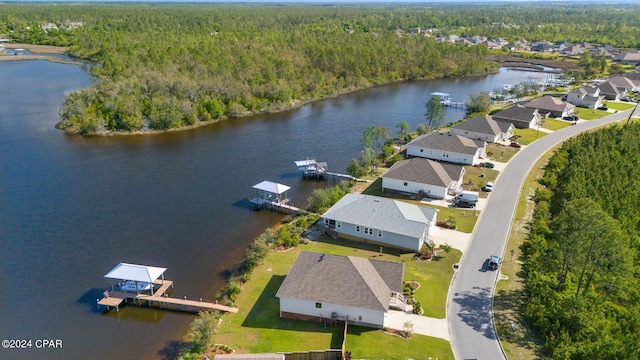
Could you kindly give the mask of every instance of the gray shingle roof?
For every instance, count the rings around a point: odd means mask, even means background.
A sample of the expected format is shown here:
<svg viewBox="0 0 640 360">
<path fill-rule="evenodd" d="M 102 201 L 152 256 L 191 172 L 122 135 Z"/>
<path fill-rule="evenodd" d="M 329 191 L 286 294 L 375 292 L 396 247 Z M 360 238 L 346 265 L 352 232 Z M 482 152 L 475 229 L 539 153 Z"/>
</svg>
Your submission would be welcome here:
<svg viewBox="0 0 640 360">
<path fill-rule="evenodd" d="M 379 311 L 387 311 L 392 291 L 401 292 L 404 273 L 404 264 L 400 263 L 348 256 L 327 254 L 302 250 L 279 289 L 275 297 L 289 298 L 361 308 Z"/>
<path fill-rule="evenodd" d="M 394 179 L 447 187 L 453 180 L 457 181 L 464 167 L 461 165 L 437 162 L 426 158 L 411 158 L 413 159 L 404 160 L 397 162 L 381 177 L 385 178 Z"/>
<path fill-rule="evenodd" d="M 478 148 L 483 148 L 485 145 L 484 141 L 470 139 L 459 135 L 436 132 L 436 133 L 421 135 L 407 144 L 409 146 L 414 146 L 422 148 L 446 151 L 454 152 L 463 154 L 476 155 Z"/>
<path fill-rule="evenodd" d="M 619 89 L 615 85 L 608 81 L 606 81 L 598 85 L 598 89 L 600 89 L 601 94 L 616 95 L 620 93 Z"/>
<path fill-rule="evenodd" d="M 541 112 L 545 113 L 550 111 L 561 112 L 568 108 L 574 108 L 575 106 L 552 96 L 545 96 L 535 99 L 523 105 L 528 108 L 537 109 Z"/>
<path fill-rule="evenodd" d="M 531 109 L 517 103 L 516 105 L 493 114 L 493 119 L 500 121 L 523 122 L 530 123 L 534 117 L 534 112 L 538 109 Z"/>
<path fill-rule="evenodd" d="M 373 196 L 360 194 L 347 194 L 326 212 L 321 216 L 324 218 L 362 226 L 411 237 L 418 239 L 422 237 L 428 224 L 434 219 L 437 212 L 435 209 L 430 208 L 396 200 Z"/>
<path fill-rule="evenodd" d="M 481 134 L 488 134 L 494 136 L 502 133 L 506 133 L 510 127 L 509 123 L 495 121 L 490 117 L 486 115 L 482 116 L 477 116 L 458 124 L 452 126 L 452 129 L 456 129 L 473 132 Z"/>
</svg>

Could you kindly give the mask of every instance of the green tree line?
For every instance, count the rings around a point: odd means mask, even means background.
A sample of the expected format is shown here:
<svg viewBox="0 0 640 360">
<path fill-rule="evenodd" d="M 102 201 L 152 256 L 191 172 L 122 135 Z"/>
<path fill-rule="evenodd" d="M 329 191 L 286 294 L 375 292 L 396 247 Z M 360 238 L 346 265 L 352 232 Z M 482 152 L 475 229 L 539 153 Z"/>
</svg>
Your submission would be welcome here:
<svg viewBox="0 0 640 360">
<path fill-rule="evenodd" d="M 640 160 L 640 123 L 624 126 L 614 126 L 591 133 L 586 133 L 566 142 L 551 158 L 540 182 L 546 187 L 537 191 L 534 197 L 537 206 L 529 237 L 523 246 L 524 268 L 527 296 L 526 317 L 544 341 L 544 349 L 552 359 L 640 359 L 640 206 L 640 169 L 637 165 Z"/>
<path fill-rule="evenodd" d="M 467 46 L 436 42 L 434 38 L 405 33 L 410 27 L 437 28 L 439 32 L 463 35 L 482 35 L 510 39 L 588 41 L 632 47 L 640 45 L 636 34 L 640 26 L 639 5 L 490 5 L 353 5 L 347 6 L 299 5 L 163 4 L 144 3 L 124 4 L 1 4 L 0 33 L 16 42 L 68 46 L 70 55 L 96 62 L 89 72 L 96 78 L 90 88 L 69 93 L 61 110 L 60 128 L 71 128 L 84 133 L 109 130 L 169 129 L 227 117 L 236 117 L 252 113 L 277 111 L 308 100 L 337 95 L 352 90 L 399 80 L 477 75 L 496 70 L 496 64 L 486 61 L 487 47 Z M 58 29 L 46 30 L 41 26 L 47 23 L 58 24 Z M 68 26 L 75 22 L 82 22 L 81 26 Z"/>
</svg>

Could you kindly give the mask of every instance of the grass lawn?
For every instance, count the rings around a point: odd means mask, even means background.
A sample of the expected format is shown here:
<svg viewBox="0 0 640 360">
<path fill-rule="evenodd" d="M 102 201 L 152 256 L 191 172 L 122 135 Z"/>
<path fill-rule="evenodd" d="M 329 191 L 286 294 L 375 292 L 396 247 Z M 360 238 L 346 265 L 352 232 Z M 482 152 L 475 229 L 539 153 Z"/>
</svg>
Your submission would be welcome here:
<svg viewBox="0 0 640 360">
<path fill-rule="evenodd" d="M 488 182 L 494 182 L 496 179 L 499 173 L 497 170 L 481 167 L 465 166 L 465 173 L 463 177 L 463 189 L 470 191 L 477 191 L 480 193 L 480 197 L 485 198 L 488 196 L 488 193 L 482 191 L 482 189 L 486 184 Z"/>
<path fill-rule="evenodd" d="M 547 133 L 539 131 L 536 129 L 526 128 L 528 129 L 515 129 L 514 136 L 520 144 L 526 145 L 531 143 L 537 139 L 547 135 Z"/>
<path fill-rule="evenodd" d="M 296 248 L 285 252 L 270 252 L 262 264 L 254 270 L 249 281 L 243 285 L 236 302 L 240 312 L 223 316 L 218 332 L 214 337 L 214 342 L 228 345 L 238 353 L 258 353 L 265 352 L 318 350 L 341 347 L 343 335 L 343 327 L 336 325 L 324 327 L 321 323 L 283 319 L 279 319 L 279 302 L 275 295 L 284 278 L 301 250 L 305 250 L 405 262 L 405 279 L 419 281 L 422 287 L 416 291 L 416 298 L 422 302 L 426 315 L 436 317 L 444 317 L 447 291 L 453 273 L 452 265 L 460 260 L 461 253 L 455 250 L 447 254 L 442 252 L 442 258 L 438 261 L 420 262 L 412 259 L 414 253 L 384 248 L 380 255 L 380 246 L 327 237 L 321 237 L 318 241 L 300 245 Z M 408 340 L 385 334 L 379 330 L 355 327 L 350 327 L 347 339 L 347 350 L 352 352 L 356 358 L 378 359 L 387 358 L 404 358 L 425 359 L 429 357 L 443 359 L 454 359 L 449 342 L 429 337 L 416 336 Z"/>
<path fill-rule="evenodd" d="M 499 144 L 487 144 L 486 152 L 487 156 L 493 161 L 502 162 L 508 162 L 518 151 L 518 149 L 512 147 Z"/>
<path fill-rule="evenodd" d="M 607 102 L 605 106 L 606 106 L 610 109 L 612 109 L 622 111 L 630 109 L 631 109 L 636 106 L 635 105 L 634 103 L 624 102 L 616 102 L 611 101 Z"/>
<path fill-rule="evenodd" d="M 571 125 L 569 122 L 564 121 L 552 118 L 548 118 L 543 120 L 542 125 L 543 128 L 551 130 L 558 130 Z"/>
<path fill-rule="evenodd" d="M 580 119 L 588 120 L 592 120 L 600 118 L 609 115 L 610 113 L 606 111 L 594 109 L 580 108 L 576 107 L 575 110 L 575 115 L 579 116 Z"/>
</svg>

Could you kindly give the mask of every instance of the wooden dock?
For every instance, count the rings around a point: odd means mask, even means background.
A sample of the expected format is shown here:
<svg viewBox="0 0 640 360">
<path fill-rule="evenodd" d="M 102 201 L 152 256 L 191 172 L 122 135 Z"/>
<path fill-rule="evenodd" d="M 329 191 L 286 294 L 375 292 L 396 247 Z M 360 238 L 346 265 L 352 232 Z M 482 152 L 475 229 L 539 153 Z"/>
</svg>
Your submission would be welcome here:
<svg viewBox="0 0 640 360">
<path fill-rule="evenodd" d="M 105 291 L 103 298 L 97 301 L 99 311 L 105 306 L 108 311 L 111 307 L 115 307 L 117 311 L 123 302 L 128 303 L 128 300 L 133 300 L 133 304 L 141 304 L 143 300 L 149 303 L 159 303 L 167 306 L 172 305 L 177 305 L 173 310 L 186 311 L 210 311 L 215 310 L 236 313 L 239 309 L 214 303 L 192 300 L 183 299 L 168 297 L 167 290 L 174 285 L 172 280 L 158 280 L 153 281 L 155 285 L 159 285 L 159 288 L 152 295 L 141 293 L 114 291 Z"/>
<path fill-rule="evenodd" d="M 299 212 L 306 212 L 306 211 L 296 207 L 288 204 L 288 201 L 280 201 L 282 202 L 272 201 L 260 198 L 253 198 L 249 200 L 253 206 L 255 210 L 266 209 L 270 209 L 270 210 L 282 212 L 290 214 L 295 214 Z"/>
</svg>

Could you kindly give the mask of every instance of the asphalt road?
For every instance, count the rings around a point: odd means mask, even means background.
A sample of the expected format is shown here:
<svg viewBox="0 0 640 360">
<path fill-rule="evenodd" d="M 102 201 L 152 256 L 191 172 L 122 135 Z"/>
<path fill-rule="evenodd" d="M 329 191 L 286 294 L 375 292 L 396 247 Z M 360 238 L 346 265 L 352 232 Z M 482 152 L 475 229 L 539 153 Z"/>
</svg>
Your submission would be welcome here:
<svg viewBox="0 0 640 360">
<path fill-rule="evenodd" d="M 498 339 L 493 320 L 493 296 L 499 271 L 488 270 L 488 258 L 493 254 L 498 254 L 504 259 L 503 255 L 514 216 L 517 203 L 524 180 L 534 164 L 548 150 L 566 139 L 579 133 L 605 124 L 628 119 L 631 109 L 598 119 L 567 127 L 547 135 L 524 147 L 511 159 L 494 184 L 494 189 L 475 227 L 470 244 L 464 253 L 458 270 L 454 277 L 448 294 L 447 305 L 447 318 L 449 322 L 452 346 L 456 359 L 498 360 L 506 358 Z"/>
</svg>

